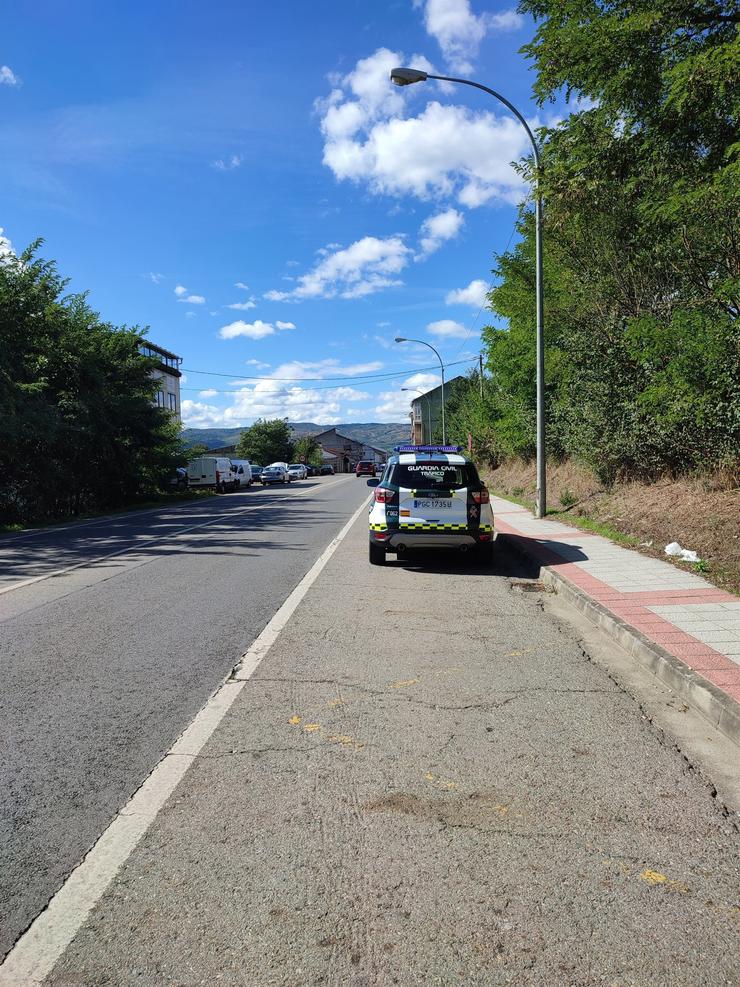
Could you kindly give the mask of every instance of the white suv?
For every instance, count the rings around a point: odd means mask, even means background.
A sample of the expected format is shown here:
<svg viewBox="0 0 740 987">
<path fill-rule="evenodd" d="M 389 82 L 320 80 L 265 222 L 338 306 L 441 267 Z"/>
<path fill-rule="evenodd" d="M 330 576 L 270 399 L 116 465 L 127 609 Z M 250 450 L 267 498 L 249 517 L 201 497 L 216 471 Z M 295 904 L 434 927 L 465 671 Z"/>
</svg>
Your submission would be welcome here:
<svg viewBox="0 0 740 987">
<path fill-rule="evenodd" d="M 375 488 L 369 516 L 369 561 L 377 566 L 384 563 L 388 550 L 402 555 L 407 549 L 424 548 L 451 548 L 474 551 L 482 562 L 491 562 L 493 547 L 493 518 L 488 490 L 482 482 L 472 461 L 460 454 L 460 446 L 399 446 L 389 459 L 382 478 L 367 480 L 368 485 Z"/>
</svg>

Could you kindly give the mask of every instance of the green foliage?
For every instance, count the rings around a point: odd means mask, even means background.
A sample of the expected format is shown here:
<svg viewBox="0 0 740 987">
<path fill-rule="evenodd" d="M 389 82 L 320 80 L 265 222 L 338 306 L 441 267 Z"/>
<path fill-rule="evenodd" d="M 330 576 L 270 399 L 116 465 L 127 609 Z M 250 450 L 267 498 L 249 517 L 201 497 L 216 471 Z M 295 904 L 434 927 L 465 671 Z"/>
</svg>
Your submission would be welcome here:
<svg viewBox="0 0 740 987">
<path fill-rule="evenodd" d="M 548 455 L 575 457 L 592 467 L 607 485 L 620 476 L 647 477 L 736 464 L 740 438 L 739 336 L 736 322 L 740 309 L 740 166 L 738 162 L 738 11 L 732 4 L 659 0 L 522 0 L 519 9 L 540 21 L 534 40 L 524 48 L 537 67 L 536 95 L 544 102 L 561 91 L 593 102 L 541 134 L 544 170 L 540 179 L 545 201 L 544 262 Z M 493 460 L 505 455 L 534 455 L 535 417 L 534 223 L 530 210 L 522 209 L 518 227 L 521 240 L 511 251 L 496 258 L 497 284 L 489 296 L 490 308 L 506 322 L 483 330 L 490 402 L 476 433 Z M 470 394 L 468 419 L 475 422 L 476 399 Z M 530 161 L 521 168 L 532 178 Z"/>
<path fill-rule="evenodd" d="M 157 385 L 150 374 L 156 362 L 140 354 L 141 331 L 104 324 L 88 306 L 84 295 L 63 295 L 67 283 L 58 275 L 55 264 L 36 258 L 40 240 L 18 257 L 4 257 L 0 266 L 0 472 L 4 480 L 0 491 L 0 519 L 9 522 L 29 522 L 113 508 L 157 494 L 167 475 L 182 458 L 179 424 L 165 411 L 152 404 Z"/>
<path fill-rule="evenodd" d="M 559 498 L 559 503 L 565 510 L 577 503 L 578 498 L 566 487 L 561 494 Z"/>
<path fill-rule="evenodd" d="M 252 426 L 244 430 L 238 443 L 236 449 L 237 458 L 245 458 L 257 464 L 268 465 L 273 462 L 291 462 L 293 455 L 293 447 L 290 430 L 287 419 L 258 419 Z"/>
<path fill-rule="evenodd" d="M 294 442 L 293 457 L 298 462 L 315 466 L 321 466 L 323 461 L 320 446 L 314 437 L 310 435 L 306 435 L 299 438 Z"/>
</svg>

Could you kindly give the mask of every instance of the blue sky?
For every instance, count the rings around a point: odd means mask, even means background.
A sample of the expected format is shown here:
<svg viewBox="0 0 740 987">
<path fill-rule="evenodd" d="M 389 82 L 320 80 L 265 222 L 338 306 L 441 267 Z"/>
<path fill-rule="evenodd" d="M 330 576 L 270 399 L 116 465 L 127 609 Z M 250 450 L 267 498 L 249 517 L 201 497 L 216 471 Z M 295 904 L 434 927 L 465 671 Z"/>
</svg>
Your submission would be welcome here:
<svg viewBox="0 0 740 987">
<path fill-rule="evenodd" d="M 74 290 L 88 290 L 91 304 L 109 322 L 150 327 L 149 338 L 184 357 L 183 419 L 190 426 L 244 425 L 263 415 L 325 423 L 406 420 L 410 388 L 437 385 L 433 354 L 421 347 L 392 343 L 395 334 L 428 339 L 448 363 L 477 357 L 493 254 L 510 243 L 518 203 L 526 191 L 509 163 L 527 152 L 527 137 L 501 104 L 470 88 L 429 82 L 401 89 L 389 83 L 388 68 L 405 64 L 474 79 L 500 90 L 536 125 L 542 119 L 531 97 L 532 71 L 517 50 L 532 36 L 533 24 L 510 7 L 469 0 L 337 0 L 207 3 L 127 0 L 125 4 L 20 0 L 4 13 L 0 52 L 0 226 L 16 251 L 42 235 L 44 256 L 56 259 Z M 471 365 L 462 363 L 447 370 L 449 378 Z"/>
</svg>

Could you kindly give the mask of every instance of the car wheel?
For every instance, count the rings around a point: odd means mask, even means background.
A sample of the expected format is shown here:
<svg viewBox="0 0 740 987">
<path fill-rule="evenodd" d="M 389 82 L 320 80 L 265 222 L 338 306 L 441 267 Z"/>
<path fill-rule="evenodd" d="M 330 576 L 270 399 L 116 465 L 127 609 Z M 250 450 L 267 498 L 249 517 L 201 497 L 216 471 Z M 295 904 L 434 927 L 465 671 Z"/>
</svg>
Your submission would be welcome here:
<svg viewBox="0 0 740 987">
<path fill-rule="evenodd" d="M 373 565 L 384 565 L 386 561 L 386 553 L 383 547 L 370 542 L 369 545 L 369 562 Z"/>
</svg>

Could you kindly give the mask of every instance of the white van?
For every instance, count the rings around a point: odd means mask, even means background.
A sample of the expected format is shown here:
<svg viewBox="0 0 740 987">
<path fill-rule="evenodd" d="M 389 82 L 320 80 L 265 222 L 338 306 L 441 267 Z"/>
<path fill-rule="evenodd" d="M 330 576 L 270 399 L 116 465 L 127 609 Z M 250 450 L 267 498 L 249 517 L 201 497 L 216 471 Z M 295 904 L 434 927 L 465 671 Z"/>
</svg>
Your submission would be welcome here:
<svg viewBox="0 0 740 987">
<path fill-rule="evenodd" d="M 239 477 L 233 470 L 231 461 L 227 458 L 204 456 L 189 461 L 187 470 L 189 488 L 206 487 L 214 487 L 217 493 L 236 490 L 239 486 Z"/>
<path fill-rule="evenodd" d="M 239 489 L 244 488 L 252 485 L 253 479 L 250 460 L 246 459 L 231 459 L 232 466 L 237 476 Z"/>
</svg>

